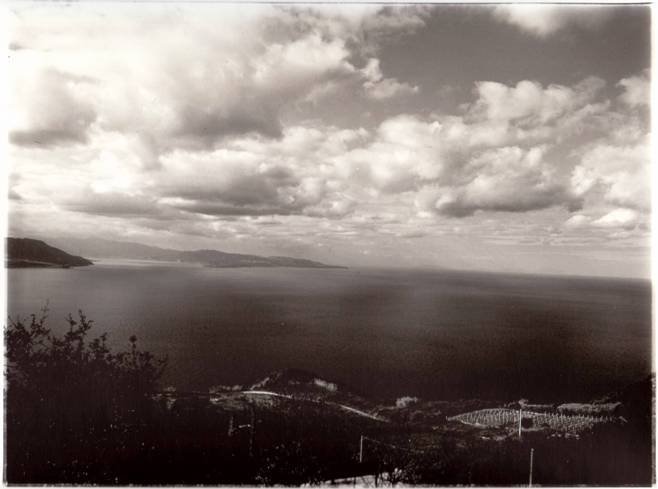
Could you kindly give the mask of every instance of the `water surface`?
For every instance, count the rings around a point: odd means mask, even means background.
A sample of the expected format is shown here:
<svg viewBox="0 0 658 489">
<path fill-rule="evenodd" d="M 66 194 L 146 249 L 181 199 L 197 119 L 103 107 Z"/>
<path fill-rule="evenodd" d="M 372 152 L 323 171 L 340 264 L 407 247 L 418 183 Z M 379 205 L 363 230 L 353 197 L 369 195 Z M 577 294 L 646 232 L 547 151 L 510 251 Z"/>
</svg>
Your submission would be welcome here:
<svg viewBox="0 0 658 489">
<path fill-rule="evenodd" d="M 339 381 L 366 395 L 393 397 L 411 395 L 442 399 L 479 397 L 505 399 L 528 398 L 535 401 L 587 400 L 641 378 L 651 370 L 651 288 L 647 281 L 529 276 L 446 271 L 436 272 L 367 270 L 258 268 L 218 269 L 162 263 L 102 261 L 91 267 L 68 269 L 8 269 L 8 307 L 10 316 L 30 314 L 49 302 L 49 326 L 64 332 L 66 314 L 81 309 L 96 322 L 96 332 L 108 331 L 113 348 L 127 348 L 129 335 L 136 334 L 142 348 L 170 357 L 164 382 L 185 389 L 202 389 L 215 384 L 236 384 L 255 380 L 273 370 L 289 367 L 308 369 L 326 378 Z"/>
</svg>

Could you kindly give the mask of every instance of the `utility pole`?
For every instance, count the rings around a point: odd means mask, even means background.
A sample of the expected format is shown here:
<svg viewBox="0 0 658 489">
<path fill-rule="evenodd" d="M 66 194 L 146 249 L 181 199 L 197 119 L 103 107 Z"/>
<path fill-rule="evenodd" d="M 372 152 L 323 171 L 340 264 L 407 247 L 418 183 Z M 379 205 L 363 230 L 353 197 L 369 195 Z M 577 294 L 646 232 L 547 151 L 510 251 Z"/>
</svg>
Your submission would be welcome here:
<svg viewBox="0 0 658 489">
<path fill-rule="evenodd" d="M 250 403 L 250 428 L 249 451 L 249 457 L 251 458 L 253 457 L 253 453 L 255 433 L 255 408 L 253 404 L 254 403 Z"/>
<path fill-rule="evenodd" d="M 521 424 L 522 416 L 522 408 L 520 408 L 519 411 L 519 415 L 518 434 L 520 440 L 522 436 L 522 422 Z"/>
<path fill-rule="evenodd" d="M 529 487 L 532 487 L 533 469 L 533 462 L 534 448 L 531 448 L 530 455 L 530 462 L 529 481 Z"/>
<path fill-rule="evenodd" d="M 363 452 L 364 436 L 362 435 L 360 436 L 359 449 L 359 463 L 361 464 L 363 461 Z"/>
</svg>

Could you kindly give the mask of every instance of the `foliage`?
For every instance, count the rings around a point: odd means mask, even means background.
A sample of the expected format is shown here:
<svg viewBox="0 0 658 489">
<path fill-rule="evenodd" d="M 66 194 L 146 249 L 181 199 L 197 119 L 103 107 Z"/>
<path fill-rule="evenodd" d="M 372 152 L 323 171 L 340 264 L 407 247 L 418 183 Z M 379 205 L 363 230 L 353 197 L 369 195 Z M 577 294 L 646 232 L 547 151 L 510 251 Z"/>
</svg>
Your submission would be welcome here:
<svg viewBox="0 0 658 489">
<path fill-rule="evenodd" d="M 166 363 L 165 359 L 157 359 L 151 353 L 138 350 L 136 336 L 130 337 L 130 350 L 114 354 L 107 345 L 107 335 L 103 334 L 91 340 L 87 339 L 93 324 L 80 310 L 78 318 L 68 317 L 68 330 L 62 337 L 55 334 L 46 326 L 47 310 L 38 315 L 31 315 L 28 321 L 10 319 L 6 332 L 7 420 L 7 479 L 12 482 L 73 482 L 91 469 L 83 467 L 85 459 L 92 466 L 100 466 L 94 457 L 102 458 L 101 451 L 125 442 L 129 432 L 150 415 L 154 408 L 152 396 Z"/>
</svg>

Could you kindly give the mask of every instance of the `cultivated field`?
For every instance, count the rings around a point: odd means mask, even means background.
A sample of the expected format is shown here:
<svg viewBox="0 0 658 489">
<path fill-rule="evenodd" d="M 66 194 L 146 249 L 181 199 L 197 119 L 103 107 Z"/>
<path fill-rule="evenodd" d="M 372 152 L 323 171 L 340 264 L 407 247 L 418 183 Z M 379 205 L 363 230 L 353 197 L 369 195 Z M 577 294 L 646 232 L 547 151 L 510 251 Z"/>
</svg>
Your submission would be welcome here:
<svg viewBox="0 0 658 489">
<path fill-rule="evenodd" d="M 605 416 L 577 415 L 568 415 L 557 413 L 522 411 L 504 408 L 496 408 L 492 409 L 484 409 L 460 414 L 447 419 L 457 421 L 470 425 L 486 427 L 499 427 L 507 425 L 518 426 L 520 414 L 523 419 L 532 420 L 531 427 L 535 429 L 540 429 L 544 428 L 567 432 L 578 432 L 590 428 L 598 423 L 613 422 L 616 418 Z M 524 421 L 524 430 L 530 422 Z"/>
</svg>

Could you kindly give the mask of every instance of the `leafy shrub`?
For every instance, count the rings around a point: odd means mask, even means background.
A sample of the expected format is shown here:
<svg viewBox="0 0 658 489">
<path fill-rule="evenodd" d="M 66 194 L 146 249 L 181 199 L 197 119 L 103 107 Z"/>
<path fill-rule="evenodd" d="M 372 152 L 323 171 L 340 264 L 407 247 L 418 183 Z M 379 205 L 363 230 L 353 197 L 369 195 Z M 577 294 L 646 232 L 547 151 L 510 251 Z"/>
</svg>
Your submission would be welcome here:
<svg viewBox="0 0 658 489">
<path fill-rule="evenodd" d="M 7 478 L 9 482 L 87 482 L 101 476 L 98 471 L 111 460 L 108 453 L 129 442 L 131 431 L 151 416 L 155 407 L 152 397 L 167 361 L 138 349 L 136 336 L 130 337 L 130 351 L 113 353 L 106 344 L 106 333 L 89 341 L 88 336 L 93 324 L 80 310 L 77 319 L 68 316 L 69 331 L 58 337 L 46 325 L 47 309 L 39 316 L 32 314 L 28 321 L 10 319 L 6 332 L 7 399 L 6 408 L 7 458 Z M 113 469 L 105 468 L 108 476 Z"/>
</svg>

